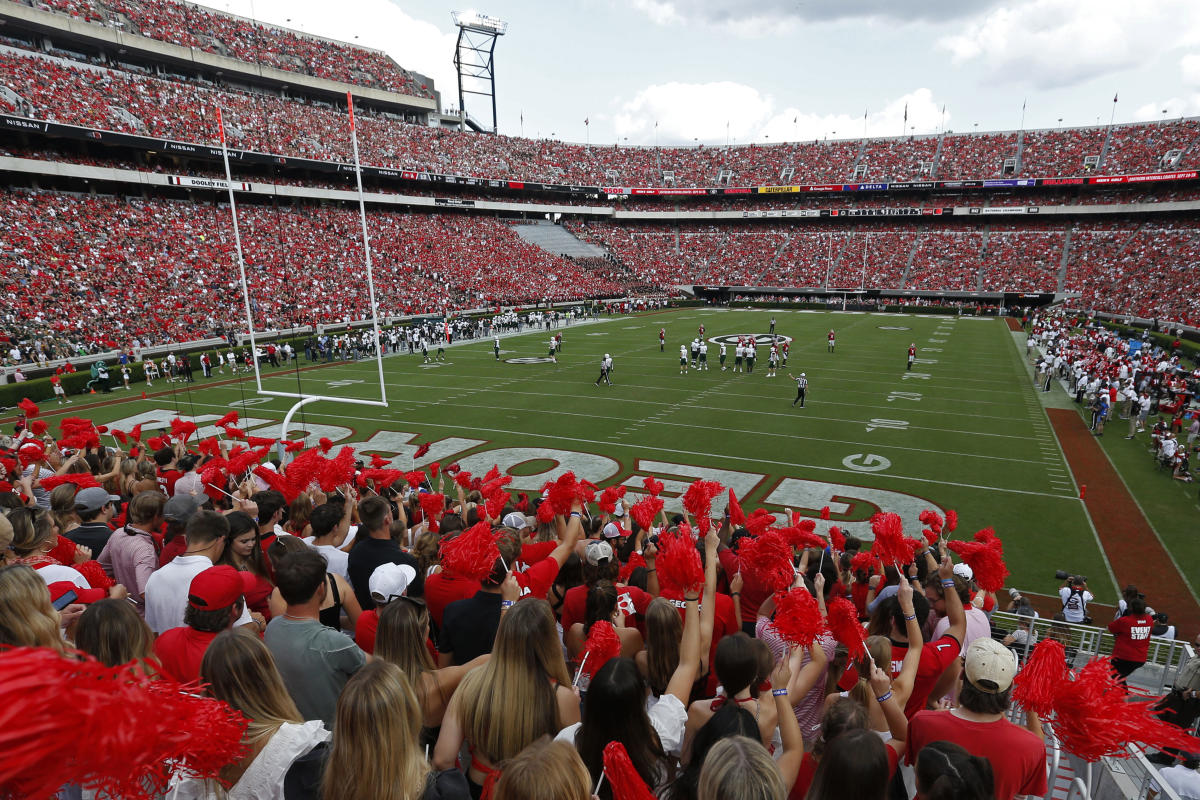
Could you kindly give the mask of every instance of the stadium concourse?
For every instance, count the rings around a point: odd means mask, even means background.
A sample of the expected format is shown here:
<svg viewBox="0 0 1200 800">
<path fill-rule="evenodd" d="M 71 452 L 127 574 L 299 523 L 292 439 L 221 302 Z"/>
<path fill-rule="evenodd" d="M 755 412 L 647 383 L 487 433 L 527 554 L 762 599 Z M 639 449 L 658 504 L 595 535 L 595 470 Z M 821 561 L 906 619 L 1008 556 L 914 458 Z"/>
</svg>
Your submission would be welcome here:
<svg viewBox="0 0 1200 800">
<path fill-rule="evenodd" d="M 862 307 L 932 305 L 991 314 L 1021 293 L 1173 329 L 1200 324 L 1195 265 L 1200 259 L 1200 120 L 725 147 L 594 146 L 464 131 L 429 80 L 381 53 L 170 0 L 0 1 L 0 278 L 10 298 L 0 317 L 6 377 L 21 376 L 0 443 L 0 795 L 21 797 L 238 798 L 647 798 L 953 797 L 986 800 L 1063 793 L 1053 779 L 1113 757 L 1144 766 L 1143 752 L 1194 753 L 1200 666 L 1191 644 L 1167 644 L 1134 588 L 1108 634 L 1085 620 L 1086 581 L 1065 580 L 1062 619 L 1040 620 L 1007 584 L 1002 543 L 989 530 L 955 535 L 957 516 L 926 509 L 905 538 L 897 509 L 881 507 L 860 541 L 829 521 L 741 506 L 733 489 L 709 479 L 596 488 L 569 472 L 527 493 L 509 487 L 522 468 L 469 471 L 406 439 L 393 461 L 329 441 L 258 436 L 245 411 L 199 422 L 178 416 L 166 431 L 120 428 L 63 390 L 104 355 L 168 352 L 162 370 L 246 333 L 228 190 L 234 191 L 254 330 L 295 334 L 298 347 L 264 344 L 263 360 L 331 357 L 322 334 L 366 357 L 389 342 L 340 332 L 372 317 L 344 93 L 354 92 L 377 315 L 437 339 L 452 312 L 501 368 L 499 332 L 519 319 L 553 326 L 558 309 L 656 309 L 709 287 L 760 302 L 845 303 L 846 289 L 871 292 Z M 1106 336 L 1053 317 L 1051 345 L 1081 358 Z M 472 393 L 553 391 L 512 376 L 493 383 L 472 371 Z M 1123 678 L 1148 661 L 1166 698 L 1142 698 Z M 227 187 L 214 118 L 222 110 L 234 182 Z M 1107 360 L 1086 366 L 1105 377 L 1123 367 Z M 452 369 L 430 353 L 420 368 Z"/>
</svg>

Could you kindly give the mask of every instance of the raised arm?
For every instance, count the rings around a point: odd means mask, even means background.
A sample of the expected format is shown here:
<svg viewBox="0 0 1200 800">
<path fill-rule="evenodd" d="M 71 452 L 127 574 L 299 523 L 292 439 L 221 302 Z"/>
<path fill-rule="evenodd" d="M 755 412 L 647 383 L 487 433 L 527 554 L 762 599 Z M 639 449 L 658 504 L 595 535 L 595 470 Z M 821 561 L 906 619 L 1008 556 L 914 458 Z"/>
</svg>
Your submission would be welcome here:
<svg viewBox="0 0 1200 800">
<path fill-rule="evenodd" d="M 869 681 L 873 694 L 880 705 L 889 728 L 891 739 L 888 743 L 900 758 L 904 756 L 908 729 L 908 721 L 903 709 L 903 704 L 894 693 L 894 685 L 888 673 L 877 665 L 872 665 L 871 676 Z"/>
<path fill-rule="evenodd" d="M 714 630 L 715 608 L 717 553 L 719 538 L 716 530 L 711 529 L 705 537 L 705 583 L 699 615 L 700 639 L 698 648 L 701 662 L 700 669 L 702 673 L 706 669 Z"/>
<path fill-rule="evenodd" d="M 905 619 L 906 629 L 909 645 L 900 672 L 892 682 L 892 689 L 902 709 L 906 704 L 913 688 L 922 653 L 923 638 L 920 623 L 915 614 L 913 600 L 914 590 L 910 581 L 905 580 L 899 585 L 898 596 L 899 604 Z"/>
<path fill-rule="evenodd" d="M 666 693 L 674 695 L 686 707 L 688 703 L 692 686 L 698 674 L 700 654 L 699 612 L 697 607 L 698 595 L 687 595 L 685 599 L 685 612 L 679 662 L 666 688 Z"/>
<path fill-rule="evenodd" d="M 778 724 L 783 750 L 777 764 L 789 793 L 794 785 L 799 772 L 804 753 L 804 744 L 802 734 L 791 703 L 789 684 L 792 678 L 790 664 L 793 653 L 788 650 L 777 664 L 771 676 L 772 694 L 776 704 Z"/>
</svg>

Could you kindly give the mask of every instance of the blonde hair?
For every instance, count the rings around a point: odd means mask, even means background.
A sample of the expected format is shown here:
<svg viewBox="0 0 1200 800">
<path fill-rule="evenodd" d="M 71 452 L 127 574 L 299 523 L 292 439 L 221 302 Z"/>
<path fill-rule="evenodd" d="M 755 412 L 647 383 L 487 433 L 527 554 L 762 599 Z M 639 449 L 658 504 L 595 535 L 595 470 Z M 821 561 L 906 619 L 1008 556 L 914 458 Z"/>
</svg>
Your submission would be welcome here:
<svg viewBox="0 0 1200 800">
<path fill-rule="evenodd" d="M 78 648 L 108 666 L 113 667 L 136 662 L 148 674 L 157 672 L 157 664 L 153 650 L 153 634 L 147 624 L 137 613 L 132 604 L 122 599 L 104 599 L 90 605 L 80 618 L 75 631 L 75 643 Z"/>
<path fill-rule="evenodd" d="M 16 555 L 23 558 L 34 554 L 54 537 L 53 528 L 54 520 L 50 512 L 24 506 L 9 511 L 8 518 L 14 530 L 12 546 Z"/>
<path fill-rule="evenodd" d="M 65 483 L 54 488 L 50 493 L 50 503 L 52 515 L 62 531 L 68 530 L 72 523 L 81 523 L 81 518 L 75 509 L 75 498 L 77 490 L 73 484 Z"/>
<path fill-rule="evenodd" d="M 591 781 L 590 776 L 577 750 L 564 741 L 553 741 L 544 736 L 503 765 L 503 770 L 494 788 L 493 800 L 591 800 Z"/>
<path fill-rule="evenodd" d="M 382 800 L 417 800 L 424 796 L 430 768 L 419 745 L 422 712 L 410 682 L 398 666 L 383 660 L 375 660 L 362 668 L 347 682 L 338 700 L 333 743 L 322 784 L 322 800 L 355 800 L 366 797 Z"/>
<path fill-rule="evenodd" d="M 466 738 L 478 752 L 493 764 L 515 757 L 520 751 L 543 735 L 553 736 L 561 729 L 554 680 L 560 686 L 571 686 L 557 635 L 553 613 L 545 600 L 531 598 L 518 602 L 502 616 L 489 663 L 470 672 L 459 686 L 459 721 Z"/>
<path fill-rule="evenodd" d="M 272 736 L 283 723 L 302 723 L 303 719 L 286 689 L 269 650 L 257 636 L 237 629 L 230 629 L 217 635 L 209 645 L 203 657 L 200 668 L 201 679 L 207 686 L 206 693 L 225 702 L 245 716 L 250 721 L 242 742 L 251 743 Z"/>
<path fill-rule="evenodd" d="M 422 628 L 428 623 L 427 612 L 420 611 L 413 603 L 398 598 L 385 606 L 379 613 L 375 644 L 375 656 L 401 668 L 411 683 L 423 707 L 425 699 L 425 683 L 421 677 L 437 668 L 426 645 L 427 631 Z"/>
<path fill-rule="evenodd" d="M 888 637 L 875 635 L 866 638 L 866 647 L 871 659 L 858 659 L 855 667 L 858 679 L 855 685 L 849 692 L 849 697 L 868 710 L 874 695 L 869 683 L 872 663 L 891 675 L 892 646 Z"/>
<path fill-rule="evenodd" d="M 698 800 L 786 800 L 788 791 L 778 767 L 761 742 L 742 736 L 733 736 L 720 740 L 710 749 L 700 772 L 698 790 Z"/>
<path fill-rule="evenodd" d="M 0 568 L 0 645 L 43 647 L 51 648 L 61 653 L 65 651 L 65 643 L 60 634 L 59 616 L 52 605 L 48 587 L 35 570 L 27 566 L 19 564 Z"/>
</svg>

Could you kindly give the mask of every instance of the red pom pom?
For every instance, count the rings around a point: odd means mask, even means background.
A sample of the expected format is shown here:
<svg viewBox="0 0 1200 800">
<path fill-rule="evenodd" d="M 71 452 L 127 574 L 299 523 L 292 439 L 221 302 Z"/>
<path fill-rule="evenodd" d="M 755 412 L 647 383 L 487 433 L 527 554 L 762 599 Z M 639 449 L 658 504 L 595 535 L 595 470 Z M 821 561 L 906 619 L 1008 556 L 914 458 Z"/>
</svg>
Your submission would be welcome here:
<svg viewBox="0 0 1200 800">
<path fill-rule="evenodd" d="M 162 449 L 164 445 L 164 441 L 163 437 L 151 437 L 147 440 L 147 444 L 152 451 L 157 451 Z M 60 442 L 60 446 L 71 447 L 68 443 L 69 439 L 64 439 Z"/>
<path fill-rule="evenodd" d="M 653 522 L 655 518 L 663 508 L 664 502 L 661 498 L 654 496 L 648 496 L 633 504 L 629 511 L 631 517 L 642 530 L 649 531 L 653 526 Z"/>
<path fill-rule="evenodd" d="M 415 471 L 409 471 L 405 473 L 405 479 L 411 488 L 417 488 L 427 479 L 424 471 L 419 470 Z"/>
<path fill-rule="evenodd" d="M 440 462 L 432 462 L 429 466 L 431 477 L 435 479 L 438 478 L 439 473 L 440 469 Z M 385 464 L 390 462 L 384 462 Z"/>
<path fill-rule="evenodd" d="M 430 451 L 431 447 L 431 442 L 426 442 L 418 447 L 414 455 L 414 459 L 419 459 L 426 455 Z"/>
<path fill-rule="evenodd" d="M 178 768 L 198 778 L 216 778 L 220 768 L 242 756 L 246 719 L 222 702 L 206 698 L 167 679 L 148 680 L 133 666 L 107 667 L 91 658 L 66 658 L 44 648 L 17 648 L 0 653 L 0 669 L 7 677 L 0 685 L 0 785 L 20 797 L 49 798 L 64 784 L 76 784 L 96 791 L 97 795 L 142 800 L 159 797 L 166 793 L 172 773 Z M 94 746 L 79 748 L 79 742 L 90 742 Z"/>
<path fill-rule="evenodd" d="M 929 527 L 936 536 L 940 536 L 943 526 L 943 521 L 942 517 L 932 510 L 928 509 L 921 511 L 918 517 L 919 521 Z"/>
<path fill-rule="evenodd" d="M 841 552 L 845 552 L 845 537 L 841 529 L 837 526 L 831 526 L 829 532 L 830 542 L 834 551 Z"/>
<path fill-rule="evenodd" d="M 643 481 L 643 486 L 650 495 L 656 497 L 660 495 L 664 488 L 664 484 L 651 476 L 647 476 Z"/>
<path fill-rule="evenodd" d="M 171 435 L 177 437 L 186 442 L 190 436 L 196 432 L 197 428 L 196 423 L 189 421 L 185 421 L 179 418 L 173 418 L 170 422 Z"/>
<path fill-rule="evenodd" d="M 216 457 L 220 456 L 220 445 L 215 437 L 210 437 L 197 443 L 197 448 L 201 453 L 212 457 Z"/>
<path fill-rule="evenodd" d="M 445 468 L 444 471 L 447 474 L 452 476 L 456 474 L 461 470 L 461 467 L 456 461 Z"/>
<path fill-rule="evenodd" d="M 636 770 L 623 744 L 619 741 L 610 741 L 603 749 L 604 772 L 611 786 L 613 800 L 655 800 L 655 796 L 647 787 L 646 783 Z"/>
<path fill-rule="evenodd" d="M 372 481 L 376 490 L 388 487 L 404 476 L 404 472 L 400 470 L 382 469 L 368 469 L 362 471 L 358 477 L 358 485 L 361 487 L 365 486 L 368 481 Z"/>
<path fill-rule="evenodd" d="M 292 483 L 302 490 L 309 488 L 319 477 L 326 461 L 322 456 L 319 450 L 314 448 L 302 452 L 293 459 L 285 469 L 285 474 Z"/>
<path fill-rule="evenodd" d="M 228 425 L 236 425 L 239 420 L 239 413 L 236 411 L 231 411 L 223 416 L 214 423 L 217 427 L 224 427 Z"/>
<path fill-rule="evenodd" d="M 240 429 L 232 426 L 224 426 L 223 430 L 228 438 L 238 440 L 244 440 L 246 437 L 246 433 Z"/>
<path fill-rule="evenodd" d="M 128 435 L 133 440 L 140 443 L 142 436 L 142 422 L 132 427 Z"/>
<path fill-rule="evenodd" d="M 810 548 L 825 549 L 827 545 L 827 541 L 814 532 L 810 526 L 804 527 L 790 527 L 778 529 L 778 533 L 787 541 L 790 546 L 798 550 L 802 550 Z M 807 521 L 815 525 L 811 519 Z"/>
<path fill-rule="evenodd" d="M 626 491 L 626 487 L 618 485 L 605 488 L 601 494 L 598 501 L 598 505 L 601 511 L 608 514 L 613 514 L 616 509 L 616 502 L 625 496 Z"/>
<path fill-rule="evenodd" d="M 29 424 L 29 429 L 32 434 L 36 436 L 42 436 L 46 434 L 48 427 L 45 421 L 40 419 L 34 419 Z"/>
<path fill-rule="evenodd" d="M 283 445 L 286 453 L 294 453 L 301 450 L 306 446 L 302 439 L 297 439 L 295 440 L 282 440 Z"/>
<path fill-rule="evenodd" d="M 318 482 L 323 491 L 330 492 L 340 486 L 353 483 L 356 470 L 355 450 L 348 446 L 343 446 L 335 458 L 327 461 L 322 467 Z"/>
<path fill-rule="evenodd" d="M 121 445 L 126 445 L 128 441 L 128 434 L 124 431 L 115 428 L 111 430 L 112 435 L 118 440 Z"/>
<path fill-rule="evenodd" d="M 498 465 L 494 464 L 485 474 L 482 479 L 482 483 L 486 483 L 498 479 L 500 476 Z"/>
<path fill-rule="evenodd" d="M 18 456 L 20 461 L 23 466 L 41 461 L 45 458 L 45 447 L 41 442 L 33 441 L 21 445 L 18 451 Z"/>
<path fill-rule="evenodd" d="M 974 580 L 983 591 L 998 592 L 1002 589 L 1009 573 L 1003 560 L 1003 550 L 1001 540 L 995 537 L 994 532 L 989 528 L 976 534 L 976 541 L 971 542 L 959 541 L 949 541 L 947 547 L 959 555 L 972 569 Z"/>
<path fill-rule="evenodd" d="M 1046 717 L 1052 712 L 1055 696 L 1067 679 L 1067 671 L 1065 650 L 1062 644 L 1053 638 L 1047 637 L 1039 641 L 1032 651 L 1027 662 L 1014 678 L 1012 699 L 1026 710 L 1035 712 L 1042 717 Z"/>
<path fill-rule="evenodd" d="M 710 518 L 712 501 L 723 489 L 720 483 L 713 481 L 696 480 L 688 488 L 682 498 L 682 506 L 693 515 L 702 536 L 707 534 L 711 524 Z"/>
<path fill-rule="evenodd" d="M 760 508 L 754 510 L 746 520 L 744 526 L 751 535 L 757 537 L 764 533 L 776 520 L 775 516 L 764 509 Z"/>
<path fill-rule="evenodd" d="M 41 487 L 47 491 L 51 491 L 61 485 L 66 484 L 74 484 L 77 490 L 88 488 L 99 487 L 100 485 L 93 475 L 89 473 L 69 473 L 61 475 L 53 475 L 40 479 Z"/>
<path fill-rule="evenodd" d="M 439 520 L 445 509 L 445 495 L 441 494 L 423 493 L 419 495 L 419 502 L 428 524 L 428 531 L 435 533 L 439 532 Z"/>
<path fill-rule="evenodd" d="M 916 543 L 904 537 L 902 520 L 898 514 L 887 512 L 874 514 L 870 522 L 876 539 L 872 549 L 884 563 L 900 566 L 908 564 L 912 561 Z"/>
<path fill-rule="evenodd" d="M 553 507 L 548 502 L 543 502 L 538 505 L 536 516 L 540 523 L 547 524 L 553 521 L 555 514 Z"/>
<path fill-rule="evenodd" d="M 480 522 L 452 539 L 442 541 L 440 547 L 440 561 L 443 569 L 450 573 L 482 582 L 491 574 L 500 555 L 491 527 L 487 522 Z"/>
<path fill-rule="evenodd" d="M 728 491 L 728 498 L 727 511 L 729 515 L 730 524 L 735 527 L 739 527 L 744 526 L 746 519 L 744 512 L 737 499 L 733 489 L 731 487 Z"/>
<path fill-rule="evenodd" d="M 234 474 L 239 474 L 250 470 L 259 463 L 267 453 L 265 449 L 263 450 L 247 450 L 240 452 L 235 455 L 231 453 L 228 462 L 229 471 Z"/>
<path fill-rule="evenodd" d="M 648 567 L 647 562 L 641 553 L 633 552 L 626 564 L 621 567 L 618 578 L 620 582 L 627 583 L 634 570 L 640 567 Z"/>
<path fill-rule="evenodd" d="M 567 471 L 556 480 L 551 482 L 547 482 L 543 487 L 543 491 L 547 493 L 544 503 L 549 503 L 556 514 L 570 514 L 575 503 L 586 504 L 594 495 L 576 476 L 572 471 Z"/>
<path fill-rule="evenodd" d="M 830 506 L 823 506 L 820 510 L 819 514 L 821 520 L 830 520 Z"/>
<path fill-rule="evenodd" d="M 263 437 L 248 435 L 246 439 L 247 445 L 252 448 L 272 448 L 279 440 L 275 438 Z"/>
<path fill-rule="evenodd" d="M 333 448 L 333 443 L 328 437 L 320 437 L 318 441 L 318 446 L 322 453 L 327 453 Z"/>
<path fill-rule="evenodd" d="M 957 511 L 953 510 L 947 510 L 945 518 L 945 528 L 947 531 L 952 532 L 956 530 L 958 523 Z"/>
<path fill-rule="evenodd" d="M 668 531 L 660 533 L 658 547 L 659 552 L 656 562 L 661 594 L 671 599 L 680 599 L 690 592 L 698 592 L 704 586 L 704 572 L 696 544 L 689 531 L 682 530 L 676 533 Z"/>
<path fill-rule="evenodd" d="M 778 633 L 791 644 L 809 648 L 825 627 L 815 598 L 803 587 L 797 587 L 785 592 L 780 592 L 775 595 L 776 611 L 772 624 Z"/>
<path fill-rule="evenodd" d="M 383 458 L 380 454 L 373 454 L 371 457 L 370 464 L 372 469 L 381 469 L 391 463 L 391 461 Z"/>
<path fill-rule="evenodd" d="M 105 572 L 102 566 L 94 559 L 82 563 L 73 565 L 76 570 L 86 579 L 91 588 L 96 589 L 102 589 L 106 590 L 112 587 L 116 583 Z"/>
<path fill-rule="evenodd" d="M 612 624 L 603 619 L 592 624 L 589 630 L 584 649 L 581 655 L 581 664 L 580 671 L 587 676 L 591 677 L 611 659 L 620 656 L 621 645 L 619 637 Z"/>
<path fill-rule="evenodd" d="M 289 504 L 300 494 L 301 489 L 294 486 L 291 482 L 274 470 L 261 465 L 252 470 L 253 474 L 263 481 L 272 490 L 280 492 Z"/>
<path fill-rule="evenodd" d="M 855 660 L 861 657 L 865 652 L 865 645 L 863 629 L 858 620 L 858 614 L 853 602 L 839 596 L 827 604 L 827 621 L 829 630 L 836 640 L 846 646 L 849 658 Z"/>
<path fill-rule="evenodd" d="M 41 413 L 39 407 L 28 398 L 23 398 L 18 404 L 18 405 L 28 420 L 38 416 Z"/>
<path fill-rule="evenodd" d="M 792 548 L 779 531 L 768 531 L 759 537 L 741 539 L 738 546 L 738 559 L 743 579 L 749 584 L 770 592 L 778 592 L 786 590 L 794 581 L 793 552 Z M 661 581 L 661 564 L 659 572 Z"/>
<path fill-rule="evenodd" d="M 456 471 L 454 478 L 456 483 L 465 491 L 469 491 L 472 481 L 472 476 L 470 472 L 461 469 Z"/>
<path fill-rule="evenodd" d="M 1054 729 L 1065 750 L 1089 762 L 1094 762 L 1105 756 L 1128 757 L 1128 743 L 1140 743 L 1159 749 L 1170 747 L 1193 752 L 1200 741 L 1158 718 L 1152 710 L 1159 698 L 1131 701 L 1127 690 L 1113 671 L 1110 658 L 1092 660 L 1074 675 L 1074 680 L 1061 683 L 1054 702 Z"/>
</svg>

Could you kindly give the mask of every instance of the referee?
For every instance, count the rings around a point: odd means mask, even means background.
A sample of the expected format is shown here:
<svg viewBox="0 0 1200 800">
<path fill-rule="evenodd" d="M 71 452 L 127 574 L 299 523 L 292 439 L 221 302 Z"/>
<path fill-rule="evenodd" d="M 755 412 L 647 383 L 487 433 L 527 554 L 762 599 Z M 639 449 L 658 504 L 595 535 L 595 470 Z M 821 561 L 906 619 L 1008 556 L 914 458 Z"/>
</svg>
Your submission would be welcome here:
<svg viewBox="0 0 1200 800">
<path fill-rule="evenodd" d="M 796 383 L 797 391 L 797 395 L 791 406 L 795 407 L 799 402 L 800 408 L 804 407 L 808 383 L 805 373 L 802 372 L 798 377 L 789 373 L 789 377 L 793 379 Z"/>
</svg>

